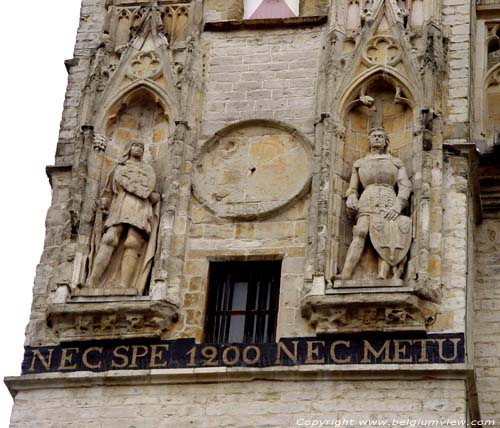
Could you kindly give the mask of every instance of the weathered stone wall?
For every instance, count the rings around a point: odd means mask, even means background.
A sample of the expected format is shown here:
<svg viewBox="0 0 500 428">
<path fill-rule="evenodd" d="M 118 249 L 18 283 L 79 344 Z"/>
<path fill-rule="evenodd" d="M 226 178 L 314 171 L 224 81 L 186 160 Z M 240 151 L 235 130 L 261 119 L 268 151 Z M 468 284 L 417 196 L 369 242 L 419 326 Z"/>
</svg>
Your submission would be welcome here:
<svg viewBox="0 0 500 428">
<path fill-rule="evenodd" d="M 21 391 L 17 394 L 11 428 L 42 427 L 165 427 L 177 424 L 210 427 L 295 426 L 298 418 L 342 419 L 391 418 L 403 415 L 405 419 L 427 419 L 466 418 L 466 387 L 463 380 L 421 380 L 335 381 L 260 381 L 227 383 L 73 387 Z M 204 98 L 203 105 L 193 104 L 192 109 L 202 111 L 193 169 L 205 145 L 218 132 L 241 121 L 255 121 L 237 130 L 240 140 L 261 138 L 263 142 L 254 155 L 265 160 L 287 145 L 287 137 L 261 130 L 268 120 L 279 127 L 299 130 L 289 133 L 304 143 L 304 165 L 312 165 L 311 152 L 316 141 L 315 124 L 323 111 L 317 111 L 319 73 L 331 65 L 332 59 L 321 58 L 326 39 L 327 24 L 321 26 L 225 31 L 206 31 L 201 34 L 200 88 Z M 171 338 L 193 338 L 202 341 L 209 260 L 282 260 L 277 337 L 310 336 L 315 334 L 300 312 L 312 198 L 309 189 L 292 195 L 283 182 L 282 169 L 273 167 L 276 175 L 264 176 L 258 186 L 275 186 L 268 192 L 276 198 L 267 202 L 275 208 L 252 217 L 218 216 L 196 194 L 189 196 L 187 240 L 179 233 L 173 245 L 175 252 L 183 254 L 182 285 L 180 292 L 180 321 L 169 334 Z M 55 164 L 57 168 L 52 170 L 53 202 L 47 217 L 47 233 L 44 252 L 35 283 L 32 316 L 26 340 L 30 345 L 46 345 L 58 341 L 47 333 L 46 311 L 50 279 L 67 278 L 76 249 L 67 246 L 72 162 L 77 140 L 80 136 L 82 91 L 88 78 L 91 60 L 99 43 L 104 23 L 104 0 L 84 0 L 74 59 L 71 63 L 68 88 Z M 443 298 L 439 304 L 436 322 L 428 328 L 432 332 L 460 332 L 465 330 L 467 274 L 470 231 L 468 227 L 471 211 L 468 165 L 465 158 L 452 151 L 445 156 L 435 146 L 427 182 L 433 188 L 429 195 L 435 212 L 428 217 L 440 225 L 424 225 L 430 232 L 430 273 L 443 282 Z M 497 226 L 490 221 L 478 229 L 475 349 L 482 416 L 494 418 L 500 414 L 498 386 L 500 362 L 497 355 L 500 350 L 495 340 L 499 303 L 494 300 L 497 257 Z M 447 95 L 447 111 L 441 111 L 447 144 L 467 142 L 466 124 L 469 119 L 470 73 L 469 0 L 443 0 L 443 17 L 449 36 Z M 205 1 L 205 20 L 237 20 L 242 16 L 241 2 Z M 301 2 L 302 15 L 313 15 L 324 9 L 324 0 Z M 254 173 L 242 156 L 240 172 L 246 177 Z M 191 192 L 191 182 L 187 179 L 180 184 L 185 196 Z M 182 167 L 184 176 L 189 176 L 191 169 Z M 237 181 L 225 176 L 225 185 Z M 312 173 L 304 168 L 304 177 Z M 283 187 L 283 197 L 276 183 Z"/>
<path fill-rule="evenodd" d="M 498 418 L 500 414 L 500 341 L 499 336 L 500 306 L 499 270 L 500 262 L 500 222 L 493 220 L 485 220 L 476 230 L 475 238 L 476 250 L 475 258 L 476 278 L 474 289 L 475 301 L 474 305 L 475 313 L 475 321 L 473 333 L 475 366 L 478 379 L 478 392 L 482 418 Z"/>
<path fill-rule="evenodd" d="M 90 69 L 90 63 L 101 38 L 105 19 L 104 6 L 105 0 L 83 0 L 80 16 L 80 26 L 77 34 L 73 60 L 71 60 L 69 70 L 68 85 L 65 99 L 58 145 L 56 155 L 56 165 L 66 165 L 73 163 L 74 140 L 79 137 L 80 128 L 79 117 L 81 113 L 80 106 L 83 94 L 82 91 L 88 78 Z"/>
<path fill-rule="evenodd" d="M 74 152 L 76 140 L 80 138 L 80 104 L 83 96 L 82 92 L 90 72 L 90 63 L 97 47 L 103 30 L 104 18 L 103 5 L 105 0 L 83 0 L 80 16 L 80 26 L 77 33 L 74 58 L 67 63 L 69 75 L 55 159 L 54 168 L 48 170 L 52 185 L 52 202 L 46 217 L 46 235 L 43 253 L 38 267 L 33 291 L 34 295 L 30 320 L 26 334 L 26 343 L 36 345 L 50 342 L 54 340 L 47 335 L 45 313 L 51 278 L 68 275 L 60 270 L 70 267 L 70 263 L 58 267 L 65 258 L 70 256 L 74 249 L 63 245 L 64 241 L 68 238 L 69 210 L 71 178 L 71 166 L 74 161 Z"/>
<path fill-rule="evenodd" d="M 443 294 L 438 321 L 442 329 L 446 330 L 451 328 L 461 331 L 465 331 L 465 305 L 467 278 L 468 246 L 468 224 L 469 206 L 467 180 L 467 161 L 461 157 L 450 156 L 445 158 L 443 184 L 443 201 L 444 211 L 443 215 L 442 268 Z"/>
<path fill-rule="evenodd" d="M 127 386 L 80 388 L 61 388 L 18 393 L 10 428 L 71 428 L 75 427 L 98 428 L 121 428 L 125 427 L 162 428 L 177 426 L 187 426 L 211 428 L 228 427 L 293 427 L 312 419 L 333 420 L 352 419 L 356 421 L 369 419 L 406 420 L 465 420 L 466 404 L 464 382 L 457 380 L 413 380 L 409 381 L 314 381 L 309 383 L 285 381 L 264 381 L 206 384 Z"/>
<path fill-rule="evenodd" d="M 207 75 L 206 98 L 202 137 L 206 139 L 225 126 L 236 121 L 251 119 L 271 119 L 283 121 L 297 128 L 310 137 L 313 132 L 315 113 L 315 100 L 321 48 L 321 37 L 324 27 L 308 29 L 299 29 L 295 28 L 260 31 L 216 32 L 203 32 L 203 40 L 206 58 Z"/>
<path fill-rule="evenodd" d="M 243 18 L 244 8 L 244 4 L 243 0 L 206 0 L 204 3 L 205 13 L 205 17 L 206 21 L 238 20 Z"/>
<path fill-rule="evenodd" d="M 305 134 L 304 144 L 312 150 L 315 113 L 315 102 L 322 28 L 308 29 L 284 29 L 265 31 L 241 31 L 229 33 L 207 32 L 203 34 L 207 75 L 202 142 L 229 124 L 252 119 L 278 121 Z M 311 334 L 300 314 L 300 292 L 303 287 L 309 201 L 309 196 L 300 196 L 281 210 L 254 220 L 223 219 L 214 215 L 193 196 L 190 205 L 191 226 L 185 268 L 186 288 L 184 292 L 185 324 L 181 336 L 201 339 L 207 288 L 209 259 L 283 259 L 277 337 Z M 287 154 L 287 146 L 292 142 L 279 135 L 267 135 L 259 121 L 239 130 L 234 137 L 236 144 L 245 144 L 246 139 L 260 139 L 260 144 L 255 145 L 254 162 L 262 158 L 265 163 L 274 156 L 280 156 L 285 164 L 271 166 L 256 185 L 272 194 L 278 199 L 287 194 L 286 163 L 291 160 L 292 153 Z M 248 160 L 242 153 L 241 163 L 232 165 L 226 176 L 215 179 L 221 187 L 235 185 L 240 174 L 250 175 Z M 297 163 L 289 179 L 300 174 L 310 174 L 311 156 L 304 152 L 303 158 L 296 158 Z M 219 161 L 224 161 L 223 152 Z"/>
<path fill-rule="evenodd" d="M 470 84 L 471 74 L 470 70 L 471 30 L 471 4 L 470 0 L 444 0 L 442 6 L 443 22 L 449 32 L 448 59 L 448 110 L 447 123 L 456 129 L 456 124 L 464 123 L 469 120 L 469 106 Z M 456 134 L 451 138 L 465 138 L 465 135 Z M 462 127 L 462 133 L 466 129 Z"/>
</svg>

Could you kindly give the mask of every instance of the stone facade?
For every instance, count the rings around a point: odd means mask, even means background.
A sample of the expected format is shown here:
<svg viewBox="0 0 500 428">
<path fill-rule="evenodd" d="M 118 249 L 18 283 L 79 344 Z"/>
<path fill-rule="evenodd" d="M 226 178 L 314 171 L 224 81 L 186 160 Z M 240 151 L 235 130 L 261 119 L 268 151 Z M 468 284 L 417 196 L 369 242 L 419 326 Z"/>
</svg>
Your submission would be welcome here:
<svg viewBox="0 0 500 428">
<path fill-rule="evenodd" d="M 500 5 L 485 1 L 448 0 L 300 1 L 299 17 L 246 20 L 241 0 L 83 0 L 74 58 L 67 62 L 69 80 L 55 163 L 46 168 L 54 194 L 47 217 L 45 246 L 35 280 L 31 317 L 26 333 L 26 359 L 22 376 L 5 380 L 15 398 L 11 427 L 157 427 L 188 424 L 198 427 L 299 426 L 303 421 L 352 419 L 355 427 L 369 419 L 428 420 L 500 420 L 499 397 L 497 258 L 500 217 L 497 204 L 500 159 L 497 144 Z M 134 367 L 146 343 L 183 343 L 192 338 L 201 347 L 206 339 L 211 305 L 209 289 L 213 262 L 279 261 L 280 265 L 275 340 L 335 337 L 340 348 L 360 337 L 366 361 L 349 361 L 331 348 L 329 364 L 309 341 L 302 361 L 288 347 L 286 354 L 295 364 L 262 364 L 234 367 L 226 351 L 241 353 L 239 348 L 222 344 L 223 358 L 213 357 L 214 345 L 202 349 L 203 365 L 187 347 L 188 364 L 160 370 L 161 348 L 154 348 L 149 367 Z M 102 352 L 107 341 L 132 352 L 133 370 L 88 371 L 97 367 L 88 357 Z M 408 356 L 410 346 L 429 338 L 430 362 L 422 347 L 419 360 Z M 79 369 L 67 349 L 86 349 Z M 372 345 L 371 339 L 395 339 L 395 349 Z M 368 174 L 363 172 L 363 160 L 381 162 Z M 139 140 L 143 151 L 134 156 L 131 143 Z M 62 361 L 58 367 L 51 367 L 54 354 Z M 263 344 L 250 344 L 254 353 Z"/>
<path fill-rule="evenodd" d="M 313 420 L 338 420 L 391 419 L 396 415 L 404 414 L 405 418 L 437 420 L 455 417 L 464 412 L 466 401 L 463 382 L 456 380 L 424 381 L 384 380 L 375 384 L 362 381 L 343 382 L 329 381 L 313 381 L 308 384 L 308 390 L 304 391 L 302 382 L 277 382 L 260 380 L 253 382 L 250 392 L 237 383 L 202 384 L 154 386 L 150 385 L 130 386 L 117 386 L 74 389 L 54 389 L 42 391 L 33 391 L 19 394 L 19 403 L 12 416 L 12 426 L 25 428 L 32 426 L 62 428 L 81 426 L 110 428 L 128 426 L 140 426 L 145 428 L 169 427 L 173 424 L 187 424 L 198 427 L 292 427 Z M 384 409 L 380 408 L 380 400 L 384 400 Z M 102 407 L 103 398 L 108 403 Z M 54 407 L 59 409 L 54 417 Z M 26 422 L 30 418 L 34 423 Z M 187 403 L 186 396 L 191 397 Z"/>
</svg>

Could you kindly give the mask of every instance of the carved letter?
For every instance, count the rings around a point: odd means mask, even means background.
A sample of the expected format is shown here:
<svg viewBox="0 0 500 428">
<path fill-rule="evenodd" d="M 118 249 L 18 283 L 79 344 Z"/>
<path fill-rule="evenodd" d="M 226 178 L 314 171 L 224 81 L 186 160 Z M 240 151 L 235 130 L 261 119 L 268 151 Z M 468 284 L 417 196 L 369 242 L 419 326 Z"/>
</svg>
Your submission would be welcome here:
<svg viewBox="0 0 500 428">
<path fill-rule="evenodd" d="M 31 365 L 29 369 L 31 372 L 35 371 L 34 367 L 36 359 L 37 358 L 48 372 L 49 368 L 50 369 L 52 358 L 53 351 L 54 349 L 49 350 L 48 358 L 47 361 L 41 352 L 39 352 L 41 351 L 36 349 L 32 351 L 33 355 Z"/>
<path fill-rule="evenodd" d="M 163 350 L 157 350 L 157 348 L 162 347 L 163 347 L 166 352 L 169 348 L 169 345 L 152 345 L 151 347 L 151 351 L 150 368 L 158 368 L 167 367 L 167 362 L 161 363 L 157 362 L 157 359 L 161 360 L 163 356 Z"/>
<path fill-rule="evenodd" d="M 82 361 L 84 366 L 91 369 L 97 369 L 101 368 L 102 364 L 102 361 L 98 361 L 100 362 L 96 364 L 91 364 L 88 360 L 88 355 L 92 352 L 99 352 L 101 355 L 104 348 L 100 347 L 92 347 L 85 350 L 82 356 Z"/>
<path fill-rule="evenodd" d="M 406 357 L 405 359 L 406 351 L 406 346 L 401 344 L 405 342 L 410 345 L 412 345 L 414 341 L 410 340 L 394 340 L 394 358 L 393 362 L 398 363 L 407 363 L 412 362 L 412 357 Z"/>
<path fill-rule="evenodd" d="M 276 364 L 282 363 L 281 362 L 281 351 L 283 351 L 286 356 L 291 359 L 294 363 L 297 363 L 298 359 L 298 341 L 292 341 L 294 348 L 293 353 L 288 349 L 284 343 L 280 342 L 277 345 L 277 349 Z"/>
<path fill-rule="evenodd" d="M 308 341 L 307 344 L 307 358 L 305 364 L 314 364 L 316 363 L 320 364 L 325 362 L 325 357 L 323 356 L 322 358 L 318 358 L 320 351 L 319 347 L 315 345 L 320 345 L 325 346 L 325 342 L 323 341 Z"/>
<path fill-rule="evenodd" d="M 376 351 L 367 340 L 364 340 L 364 358 L 359 362 L 364 363 L 372 363 L 371 359 L 369 358 L 368 353 L 369 353 L 375 357 L 375 359 L 379 358 L 384 352 L 386 354 L 381 362 L 385 363 L 391 362 L 390 357 L 390 341 L 386 340 L 384 344 L 379 351 Z"/>
<path fill-rule="evenodd" d="M 61 370 L 72 370 L 77 368 L 76 363 L 72 365 L 65 365 L 68 364 L 66 363 L 71 364 L 73 361 L 74 354 L 69 353 L 72 351 L 79 352 L 79 348 L 63 348 L 62 353 L 61 360 L 59 368 Z"/>
<path fill-rule="evenodd" d="M 418 341 L 421 345 L 421 355 L 419 361 L 418 359 L 418 363 L 424 363 L 429 362 L 427 352 L 427 344 L 435 342 L 435 340 L 433 339 L 417 339 L 413 341 L 415 342 L 413 343 L 418 343 Z"/>
<path fill-rule="evenodd" d="M 117 363 L 113 360 L 112 363 L 112 368 L 123 368 L 129 365 L 129 359 L 128 355 L 119 353 L 118 351 L 120 350 L 124 350 L 126 352 L 130 351 L 128 346 L 119 346 L 114 349 L 113 353 L 113 357 L 120 358 L 123 362 L 119 364 Z"/>
<path fill-rule="evenodd" d="M 330 353 L 332 359 L 335 363 L 340 364 L 350 363 L 351 361 L 351 356 L 349 356 L 343 359 L 338 358 L 336 355 L 336 347 L 340 345 L 344 345 L 346 348 L 350 348 L 350 341 L 347 341 L 339 340 L 334 342 L 333 342 L 331 346 Z"/>
<path fill-rule="evenodd" d="M 462 340 L 459 338 L 455 338 L 451 339 L 437 339 L 438 345 L 438 350 L 440 359 L 446 362 L 451 362 L 456 360 L 458 356 L 458 343 Z M 453 344 L 454 351 L 453 352 L 453 356 L 451 357 L 446 357 L 444 356 L 443 347 L 444 343 L 446 340 L 450 340 Z"/>
<path fill-rule="evenodd" d="M 137 359 L 146 356 L 148 353 L 148 347 L 143 345 L 139 345 L 135 346 L 132 346 L 132 355 L 130 368 L 136 368 L 137 366 Z M 139 349 L 142 349 L 143 353 L 139 353 Z"/>
</svg>

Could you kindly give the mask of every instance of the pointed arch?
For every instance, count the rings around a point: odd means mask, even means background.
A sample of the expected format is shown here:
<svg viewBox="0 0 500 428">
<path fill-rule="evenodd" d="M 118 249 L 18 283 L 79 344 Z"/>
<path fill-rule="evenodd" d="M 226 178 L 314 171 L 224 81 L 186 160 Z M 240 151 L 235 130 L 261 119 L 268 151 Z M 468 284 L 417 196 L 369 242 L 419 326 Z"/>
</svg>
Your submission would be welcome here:
<svg viewBox="0 0 500 428">
<path fill-rule="evenodd" d="M 171 122 L 177 121 L 177 113 L 175 108 L 177 101 L 171 97 L 165 90 L 153 81 L 146 79 L 142 79 L 134 82 L 123 88 L 107 101 L 102 102 L 100 107 L 95 116 L 94 126 L 96 133 L 105 134 L 107 122 L 114 113 L 119 110 L 122 104 L 139 92 L 143 92 L 148 94 L 154 99 L 156 103 L 160 104 L 164 110 L 165 114 L 169 116 Z"/>
<path fill-rule="evenodd" d="M 376 66 L 360 74 L 353 80 L 349 86 L 338 98 L 336 104 L 337 107 L 336 112 L 337 117 L 342 121 L 345 117 L 355 98 L 363 88 L 368 87 L 377 80 L 384 80 L 396 87 L 400 86 L 406 96 L 407 102 L 412 109 L 416 110 L 418 106 L 423 104 L 423 96 L 421 88 L 417 88 L 409 79 L 395 69 L 382 66 Z"/>
<path fill-rule="evenodd" d="M 383 125 L 389 137 L 389 148 L 392 155 L 402 160 L 412 180 L 421 170 L 422 146 L 419 142 L 416 131 L 420 123 L 423 100 L 422 90 L 394 68 L 380 65 L 366 70 L 353 79 L 336 100 L 334 112 L 337 122 L 344 132 L 336 138 L 334 150 L 335 168 L 332 172 L 332 187 L 331 205 L 344 198 L 344 189 L 348 187 L 352 170 L 355 162 L 369 153 L 369 133 L 371 127 Z M 334 232 L 328 251 L 334 261 L 332 269 L 334 274 L 344 263 L 351 239 L 354 222 L 347 214 L 341 203 L 334 214 L 332 227 Z M 373 274 L 373 255 L 367 248 L 359 268 L 359 279 Z"/>
<path fill-rule="evenodd" d="M 489 70 L 484 79 L 484 83 L 483 84 L 486 90 L 488 86 L 489 86 L 493 84 L 498 84 L 500 81 L 500 62 L 493 67 Z"/>
<path fill-rule="evenodd" d="M 137 139 L 143 142 L 145 146 L 144 158 L 146 162 L 151 162 L 158 165 L 169 158 L 169 145 L 174 131 L 175 119 L 166 94 L 160 91 L 152 81 L 143 81 L 142 83 L 130 85 L 104 104 L 97 118 L 95 129 L 97 133 L 106 136 L 108 141 L 105 156 L 109 161 L 104 171 L 120 159 L 128 143 L 133 140 Z"/>
</svg>

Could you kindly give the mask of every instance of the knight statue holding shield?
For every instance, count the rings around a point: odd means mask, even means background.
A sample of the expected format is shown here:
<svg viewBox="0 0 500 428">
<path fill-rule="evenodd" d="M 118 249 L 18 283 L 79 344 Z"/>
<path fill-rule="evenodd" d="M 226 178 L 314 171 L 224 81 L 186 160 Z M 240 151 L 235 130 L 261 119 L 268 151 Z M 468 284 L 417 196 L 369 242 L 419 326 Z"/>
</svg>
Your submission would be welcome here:
<svg viewBox="0 0 500 428">
<path fill-rule="evenodd" d="M 344 280 L 351 280 L 363 253 L 368 235 L 378 257 L 377 280 L 400 279 L 411 243 L 411 220 L 408 216 L 402 215 L 403 209 L 407 206 L 411 192 L 411 183 L 404 165 L 400 159 L 392 156 L 388 153 L 389 138 L 384 128 L 380 126 L 371 129 L 369 136 L 369 154 L 354 163 L 349 186 L 346 195 L 346 206 L 348 214 L 356 219 L 356 223 L 353 229 L 353 238 L 348 250 L 342 272 L 334 278 Z"/>
</svg>

